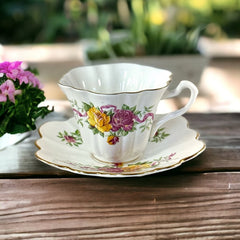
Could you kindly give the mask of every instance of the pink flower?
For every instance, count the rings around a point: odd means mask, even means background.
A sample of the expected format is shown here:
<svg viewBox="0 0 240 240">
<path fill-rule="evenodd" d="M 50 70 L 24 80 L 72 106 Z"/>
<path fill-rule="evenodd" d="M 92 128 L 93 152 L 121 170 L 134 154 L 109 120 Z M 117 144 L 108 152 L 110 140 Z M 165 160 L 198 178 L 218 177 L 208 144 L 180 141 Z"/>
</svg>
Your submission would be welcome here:
<svg viewBox="0 0 240 240">
<path fill-rule="evenodd" d="M 20 72 L 23 71 L 21 67 L 22 62 L 21 61 L 9 62 L 5 61 L 7 62 L 0 63 L 0 73 L 5 73 L 7 77 L 12 79 L 15 80 L 16 80 L 17 77 Z"/>
<path fill-rule="evenodd" d="M 171 153 L 168 158 L 170 161 L 175 154 L 176 156 L 176 151 L 175 153 Z"/>
<path fill-rule="evenodd" d="M 20 84 L 21 86 L 22 84 L 23 83 L 27 84 L 31 84 L 35 87 L 42 88 L 42 86 L 39 80 L 32 72 L 28 71 L 24 71 L 21 67 L 22 62 L 20 61 L 17 61 L 13 62 L 6 62 L 0 63 L 0 73 L 2 73 L 6 74 L 7 77 L 13 80 L 14 80 L 18 79 Z"/>
<path fill-rule="evenodd" d="M 70 143 L 75 143 L 76 141 L 76 139 L 74 137 L 65 135 L 64 137 L 67 142 Z"/>
<path fill-rule="evenodd" d="M 9 100 L 14 103 L 15 103 L 15 95 L 20 94 L 21 94 L 21 90 L 16 90 L 14 84 L 11 80 L 7 79 L 9 80 L 7 80 L 1 85 L 0 86 L 0 102 L 6 102 L 7 100 L 7 95 L 9 99 Z"/>
<path fill-rule="evenodd" d="M 23 82 L 26 84 L 31 84 L 35 87 L 37 87 L 41 89 L 42 87 L 42 86 L 38 78 L 36 77 L 35 76 L 32 72 L 28 71 L 23 71 L 19 72 L 19 73 L 17 77 L 17 79 L 19 79 L 20 86 Z"/>
<path fill-rule="evenodd" d="M 111 123 L 112 127 L 112 131 L 117 131 L 121 128 L 126 131 L 130 131 L 132 129 L 134 122 L 135 115 L 130 110 L 126 110 L 120 109 L 122 110 L 116 110 L 116 111 L 112 118 Z"/>
</svg>

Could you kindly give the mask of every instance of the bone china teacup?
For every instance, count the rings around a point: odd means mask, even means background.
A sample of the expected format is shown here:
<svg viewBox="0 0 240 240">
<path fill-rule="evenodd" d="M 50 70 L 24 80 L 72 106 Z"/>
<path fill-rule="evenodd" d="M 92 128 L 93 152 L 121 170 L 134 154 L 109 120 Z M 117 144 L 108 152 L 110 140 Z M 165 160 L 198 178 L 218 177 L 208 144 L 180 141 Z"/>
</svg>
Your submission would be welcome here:
<svg viewBox="0 0 240 240">
<path fill-rule="evenodd" d="M 84 148 L 87 151 L 95 158 L 104 162 L 118 163 L 127 162 L 134 160 L 141 156 L 146 148 L 149 140 L 155 133 L 162 124 L 185 113 L 195 101 L 198 91 L 194 84 L 185 80 L 180 82 L 176 89 L 171 92 L 167 90 L 171 81 L 172 72 L 162 69 L 134 64 L 118 63 L 120 64 L 110 64 L 80 67 L 73 69 L 64 75 L 59 81 L 59 85 L 66 95 L 72 106 L 73 112 L 83 140 Z M 181 109 L 165 114 L 157 115 L 156 112 L 159 101 L 162 99 L 176 96 L 185 88 L 190 89 L 190 97 L 188 103 Z"/>
</svg>

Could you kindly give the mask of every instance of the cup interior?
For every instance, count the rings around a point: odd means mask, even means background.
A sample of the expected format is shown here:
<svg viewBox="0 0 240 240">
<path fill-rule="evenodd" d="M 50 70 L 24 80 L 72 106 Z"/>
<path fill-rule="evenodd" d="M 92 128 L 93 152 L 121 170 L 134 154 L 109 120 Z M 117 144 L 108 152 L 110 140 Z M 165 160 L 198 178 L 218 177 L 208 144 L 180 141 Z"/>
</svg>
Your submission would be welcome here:
<svg viewBox="0 0 240 240">
<path fill-rule="evenodd" d="M 92 66 L 87 66 L 75 68 L 67 73 L 60 79 L 59 83 L 61 87 L 68 87 L 80 90 L 90 91 L 99 94 L 110 94 L 127 93 L 131 93 L 149 90 L 160 89 L 166 87 L 170 83 L 171 79 L 171 72 L 166 70 L 152 67 L 135 64 L 120 63 L 118 64 L 108 64 Z"/>
</svg>

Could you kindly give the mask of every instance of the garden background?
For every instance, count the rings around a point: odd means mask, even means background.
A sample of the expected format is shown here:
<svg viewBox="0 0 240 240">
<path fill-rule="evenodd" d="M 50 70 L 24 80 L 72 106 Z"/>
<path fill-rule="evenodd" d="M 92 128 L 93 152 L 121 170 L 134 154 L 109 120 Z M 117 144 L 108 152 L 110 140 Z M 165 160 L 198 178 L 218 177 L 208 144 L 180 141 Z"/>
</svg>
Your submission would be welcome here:
<svg viewBox="0 0 240 240">
<path fill-rule="evenodd" d="M 239 111 L 240 96 L 237 90 L 240 84 L 238 67 L 239 63 L 240 49 L 238 40 L 240 33 L 240 0 L 234 0 L 20 0 L 1 1 L 0 12 L 1 16 L 0 25 L 1 30 L 0 37 L 0 59 L 5 60 L 22 60 L 40 69 L 40 79 L 45 83 L 45 91 L 48 99 L 63 99 L 64 97 L 56 87 L 57 82 L 63 73 L 76 66 L 90 64 L 117 62 L 131 62 L 165 68 L 172 70 L 178 81 L 184 79 L 192 80 L 200 88 L 199 105 L 192 110 L 203 111 Z M 221 45 L 217 48 L 219 42 L 228 43 L 226 50 Z M 198 44 L 207 39 L 203 45 Z M 213 55 L 212 50 L 217 49 Z M 234 44 L 230 41 L 234 39 Z"/>
</svg>

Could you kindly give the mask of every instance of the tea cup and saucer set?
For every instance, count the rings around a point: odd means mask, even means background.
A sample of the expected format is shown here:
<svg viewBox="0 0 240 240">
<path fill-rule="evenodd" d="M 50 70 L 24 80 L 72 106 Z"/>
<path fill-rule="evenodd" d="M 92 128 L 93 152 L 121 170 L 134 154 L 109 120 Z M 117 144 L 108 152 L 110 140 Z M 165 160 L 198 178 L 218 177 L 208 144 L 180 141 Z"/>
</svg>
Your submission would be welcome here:
<svg viewBox="0 0 240 240">
<path fill-rule="evenodd" d="M 205 143 L 199 140 L 199 133 L 189 127 L 186 119 L 182 115 L 187 112 L 196 99 L 198 91 L 195 85 L 189 81 L 184 80 L 173 90 L 168 90 L 173 75 L 170 71 L 136 64 L 117 63 L 92 66 L 85 66 L 72 69 L 60 79 L 59 85 L 71 104 L 74 116 L 66 121 L 51 121 L 43 124 L 39 129 L 40 138 L 36 142 L 36 146 L 39 148 L 35 155 L 37 159 L 51 166 L 78 174 L 92 176 L 117 178 L 130 177 L 138 177 L 161 172 L 178 167 L 183 163 L 194 158 L 206 149 Z M 183 89 L 190 89 L 190 96 L 188 102 L 185 106 L 175 111 L 165 114 L 157 112 L 159 103 L 162 99 L 171 98 L 179 95 Z"/>
</svg>

